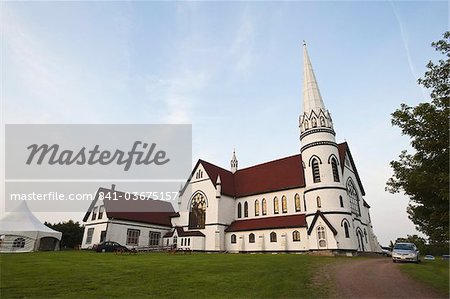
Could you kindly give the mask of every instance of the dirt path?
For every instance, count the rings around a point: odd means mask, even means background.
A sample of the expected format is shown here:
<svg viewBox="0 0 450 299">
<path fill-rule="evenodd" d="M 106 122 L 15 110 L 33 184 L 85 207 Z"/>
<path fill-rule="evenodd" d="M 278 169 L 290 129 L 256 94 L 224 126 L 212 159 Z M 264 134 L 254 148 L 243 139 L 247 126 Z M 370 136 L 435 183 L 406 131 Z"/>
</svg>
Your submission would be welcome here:
<svg viewBox="0 0 450 299">
<path fill-rule="evenodd" d="M 438 298 L 445 298 L 402 273 L 397 264 L 392 263 L 391 259 L 387 258 L 370 258 L 366 259 L 356 259 L 347 263 L 341 263 L 335 267 L 334 272 L 337 290 L 336 295 L 340 298 Z"/>
</svg>

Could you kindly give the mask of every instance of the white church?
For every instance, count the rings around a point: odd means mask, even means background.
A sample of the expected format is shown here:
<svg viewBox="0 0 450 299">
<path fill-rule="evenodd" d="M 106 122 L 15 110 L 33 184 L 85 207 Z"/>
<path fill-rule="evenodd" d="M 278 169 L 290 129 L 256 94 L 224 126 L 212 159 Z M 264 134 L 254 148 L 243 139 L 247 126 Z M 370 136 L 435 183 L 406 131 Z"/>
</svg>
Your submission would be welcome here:
<svg viewBox="0 0 450 299">
<path fill-rule="evenodd" d="M 347 142 L 336 144 L 334 125 L 329 111 L 325 108 L 305 45 L 304 48 L 303 110 L 299 118 L 301 153 L 242 169 L 238 169 L 238 162 L 234 151 L 229 170 L 202 160 L 198 161 L 184 187 L 179 193 L 177 213 L 170 203 L 154 200 L 147 202 L 154 207 L 154 212 L 121 212 L 113 209 L 114 202 L 94 200 L 84 218 L 85 226 L 82 248 L 90 248 L 95 244 L 108 240 L 117 242 L 128 247 L 151 246 L 169 246 L 197 251 L 220 252 L 314 252 L 328 254 L 356 254 L 360 252 L 380 252 L 381 248 L 373 231 L 368 204 L 364 198 L 365 192 Z M 120 192 L 112 189 L 99 188 L 99 192 Z"/>
</svg>

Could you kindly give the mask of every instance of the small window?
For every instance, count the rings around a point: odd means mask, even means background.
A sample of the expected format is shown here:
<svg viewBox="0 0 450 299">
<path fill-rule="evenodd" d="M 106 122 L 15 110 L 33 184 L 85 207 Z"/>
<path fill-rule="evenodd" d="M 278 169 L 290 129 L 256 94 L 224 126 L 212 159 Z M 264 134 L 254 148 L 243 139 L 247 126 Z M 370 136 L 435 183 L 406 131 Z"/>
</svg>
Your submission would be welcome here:
<svg viewBox="0 0 450 299">
<path fill-rule="evenodd" d="M 92 211 L 92 216 L 91 220 L 96 220 L 97 212 L 97 207 L 94 207 Z"/>
<path fill-rule="evenodd" d="M 249 236 L 249 243 L 255 243 L 255 236 L 252 232 Z"/>
<path fill-rule="evenodd" d="M 241 203 L 238 203 L 237 212 L 237 216 L 238 218 L 242 218 L 242 207 Z"/>
<path fill-rule="evenodd" d="M 325 228 L 323 226 L 319 226 L 317 229 L 317 231 L 319 247 L 326 247 L 326 243 Z"/>
<path fill-rule="evenodd" d="M 186 239 L 188 240 L 188 244 L 186 245 L 190 246 L 190 238 Z"/>
<path fill-rule="evenodd" d="M 87 232 L 86 243 L 86 244 L 90 244 L 92 243 L 92 239 L 94 231 L 94 228 L 89 228 Z"/>
<path fill-rule="evenodd" d="M 349 238 L 349 228 L 347 222 L 344 222 L 344 229 L 345 237 L 348 238 Z"/>
<path fill-rule="evenodd" d="M 293 232 L 293 241 L 295 242 L 299 242 L 300 240 L 300 232 L 296 230 L 294 231 Z"/>
<path fill-rule="evenodd" d="M 267 203 L 266 199 L 263 198 L 262 201 L 262 215 L 267 215 Z"/>
<path fill-rule="evenodd" d="M 184 246 L 184 238 L 181 238 L 181 246 Z"/>
<path fill-rule="evenodd" d="M 333 157 L 331 160 L 331 164 L 332 168 L 333 178 L 335 182 L 339 182 L 340 181 L 339 177 L 339 173 L 337 163 L 335 158 Z"/>
<path fill-rule="evenodd" d="M 259 201 L 257 200 L 255 200 L 255 216 L 259 216 L 259 208 L 260 210 L 259 205 Z"/>
<path fill-rule="evenodd" d="M 314 158 L 312 161 L 312 171 L 313 179 L 314 183 L 319 183 L 321 181 L 320 176 L 319 165 L 318 160 Z"/>
<path fill-rule="evenodd" d="M 365 242 L 368 243 L 367 234 L 365 227 L 364 230 Z"/>
<path fill-rule="evenodd" d="M 275 232 L 271 232 L 270 235 L 270 242 L 277 242 L 277 234 Z"/>
<path fill-rule="evenodd" d="M 159 246 L 160 244 L 161 233 L 160 232 L 156 232 L 150 231 L 149 234 L 149 246 Z"/>
<path fill-rule="evenodd" d="M 278 198 L 276 197 L 274 197 L 274 214 L 279 214 L 279 207 Z"/>
<path fill-rule="evenodd" d="M 340 197 L 339 195 L 340 207 L 344 207 L 343 199 L 341 195 Z"/>
<path fill-rule="evenodd" d="M 176 248 L 177 242 L 177 238 L 178 240 L 177 236 L 174 236 L 173 239 L 173 243 L 175 246 Z"/>
<path fill-rule="evenodd" d="M 322 115 L 320 118 L 320 124 L 323 128 L 324 127 L 326 126 L 324 117 Z"/>
<path fill-rule="evenodd" d="M 322 207 L 321 204 L 321 200 L 319 196 L 316 198 L 317 204 L 317 208 L 321 208 Z"/>
<path fill-rule="evenodd" d="M 295 204 L 295 211 L 297 212 L 301 211 L 301 202 L 299 194 L 295 194 L 294 198 Z"/>
<path fill-rule="evenodd" d="M 236 236 L 237 235 L 233 234 L 231 236 L 231 242 L 232 244 L 236 244 Z"/>
<path fill-rule="evenodd" d="M 314 116 L 311 121 L 312 122 L 312 126 L 313 128 L 317 127 L 317 120 Z"/>
<path fill-rule="evenodd" d="M 309 129 L 308 121 L 306 118 L 304 122 L 304 127 L 305 131 Z"/>
<path fill-rule="evenodd" d="M 13 243 L 12 247 L 15 248 L 24 248 L 25 246 L 25 238 L 21 237 L 17 238 L 13 241 Z"/>
<path fill-rule="evenodd" d="M 248 217 L 248 203 L 249 202 L 245 201 L 244 206 L 244 217 Z"/>
<path fill-rule="evenodd" d="M 287 201 L 286 196 L 282 196 L 282 211 L 283 213 L 287 213 Z"/>
<path fill-rule="evenodd" d="M 102 204 L 99 208 L 98 219 L 102 219 L 103 217 L 104 210 L 104 206 Z"/>
<path fill-rule="evenodd" d="M 134 229 L 128 229 L 127 232 L 127 239 L 126 244 L 129 245 L 138 245 L 139 241 L 140 230 Z"/>
</svg>

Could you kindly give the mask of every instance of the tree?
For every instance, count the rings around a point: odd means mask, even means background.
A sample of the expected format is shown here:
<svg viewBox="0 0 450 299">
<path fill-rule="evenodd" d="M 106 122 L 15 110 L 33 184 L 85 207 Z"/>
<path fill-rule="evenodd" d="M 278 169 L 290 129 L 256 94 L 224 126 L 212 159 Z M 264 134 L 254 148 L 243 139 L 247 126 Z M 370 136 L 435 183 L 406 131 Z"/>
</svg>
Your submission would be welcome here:
<svg viewBox="0 0 450 299">
<path fill-rule="evenodd" d="M 62 232 L 62 238 L 60 244 L 61 248 L 73 248 L 82 242 L 83 233 L 84 229 L 79 222 L 74 222 L 72 219 L 67 222 L 60 222 L 56 224 L 52 224 L 45 222 L 44 224 L 49 227 L 57 231 Z"/>
<path fill-rule="evenodd" d="M 432 43 L 432 47 L 445 56 L 436 64 L 431 61 L 427 64 L 427 70 L 422 78 L 417 83 L 430 90 L 431 103 L 421 103 L 414 107 L 404 104 L 392 114 L 392 124 L 401 128 L 402 135 L 408 135 L 411 139 L 411 146 L 415 152 L 409 153 L 405 150 L 400 153 L 399 160 L 390 162 L 394 175 L 388 180 L 386 190 L 392 193 L 396 193 L 402 191 L 409 196 L 410 200 L 407 210 L 409 217 L 416 226 L 417 230 L 428 236 L 429 242 L 448 246 L 449 242 L 449 128 L 450 68 L 450 32 L 445 32 L 442 40 Z"/>
</svg>

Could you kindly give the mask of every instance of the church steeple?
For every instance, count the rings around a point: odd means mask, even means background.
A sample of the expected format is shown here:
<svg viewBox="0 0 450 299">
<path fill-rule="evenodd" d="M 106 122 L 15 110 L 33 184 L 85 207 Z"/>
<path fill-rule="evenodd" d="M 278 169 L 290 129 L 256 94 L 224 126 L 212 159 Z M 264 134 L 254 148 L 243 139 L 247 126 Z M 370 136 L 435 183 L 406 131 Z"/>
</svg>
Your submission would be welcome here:
<svg viewBox="0 0 450 299">
<path fill-rule="evenodd" d="M 303 87 L 303 112 L 307 113 L 314 109 L 318 110 L 321 109 L 325 110 L 325 108 L 320 92 L 314 72 L 312 66 L 308 53 L 307 48 L 305 41 L 304 40 L 303 45 L 304 74 Z"/>
<path fill-rule="evenodd" d="M 234 173 L 237 171 L 238 167 L 238 161 L 235 154 L 235 150 L 233 150 L 233 153 L 232 158 L 230 162 L 231 166 L 231 172 Z"/>
<path fill-rule="evenodd" d="M 305 41 L 303 44 L 303 76 L 304 74 L 303 83 L 303 112 L 299 120 L 299 125 L 301 133 L 301 139 L 307 131 L 316 128 L 327 128 L 330 133 L 334 134 L 333 125 L 330 113 L 326 110 L 318 85 L 307 50 Z M 321 129 L 322 133 L 325 130 Z M 309 134 L 313 132 L 308 132 Z"/>
</svg>

